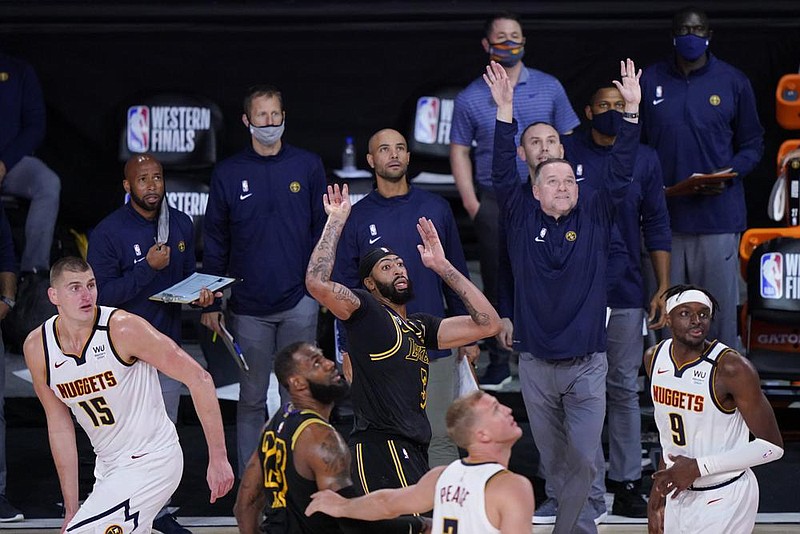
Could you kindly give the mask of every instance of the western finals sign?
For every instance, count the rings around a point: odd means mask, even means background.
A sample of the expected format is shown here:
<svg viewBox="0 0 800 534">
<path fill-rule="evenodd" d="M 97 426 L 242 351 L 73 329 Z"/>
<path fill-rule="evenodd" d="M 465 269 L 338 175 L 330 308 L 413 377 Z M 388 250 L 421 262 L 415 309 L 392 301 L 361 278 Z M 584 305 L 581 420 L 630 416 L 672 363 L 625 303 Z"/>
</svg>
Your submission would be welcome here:
<svg viewBox="0 0 800 534">
<path fill-rule="evenodd" d="M 128 150 L 133 153 L 153 152 L 158 153 L 189 153 L 195 149 L 195 142 L 198 131 L 211 129 L 211 109 L 203 107 L 175 106 L 150 106 L 140 105 L 129 107 L 127 114 L 127 142 Z"/>
<path fill-rule="evenodd" d="M 770 252 L 762 255 L 760 265 L 760 294 L 763 299 L 782 299 L 800 300 L 800 253 L 790 253 Z"/>
</svg>

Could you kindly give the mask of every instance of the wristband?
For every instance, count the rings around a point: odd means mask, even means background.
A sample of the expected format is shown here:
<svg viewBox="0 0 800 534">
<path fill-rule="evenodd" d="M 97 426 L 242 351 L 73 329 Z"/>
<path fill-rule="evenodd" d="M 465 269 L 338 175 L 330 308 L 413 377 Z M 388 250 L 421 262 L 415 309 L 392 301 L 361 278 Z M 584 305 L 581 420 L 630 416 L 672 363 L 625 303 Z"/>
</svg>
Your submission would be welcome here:
<svg viewBox="0 0 800 534">
<path fill-rule="evenodd" d="M 0 296 L 0 302 L 2 302 L 6 304 L 10 309 L 12 309 L 16 306 L 16 301 L 11 298 L 4 296 Z"/>
<path fill-rule="evenodd" d="M 695 458 L 702 477 L 703 476 L 726 472 L 739 471 L 780 459 L 784 453 L 784 449 L 763 439 L 757 438 L 742 446 L 714 455 Z"/>
<path fill-rule="evenodd" d="M 638 119 L 639 117 L 639 113 L 624 112 L 623 114 L 623 118 L 630 119 Z"/>
</svg>

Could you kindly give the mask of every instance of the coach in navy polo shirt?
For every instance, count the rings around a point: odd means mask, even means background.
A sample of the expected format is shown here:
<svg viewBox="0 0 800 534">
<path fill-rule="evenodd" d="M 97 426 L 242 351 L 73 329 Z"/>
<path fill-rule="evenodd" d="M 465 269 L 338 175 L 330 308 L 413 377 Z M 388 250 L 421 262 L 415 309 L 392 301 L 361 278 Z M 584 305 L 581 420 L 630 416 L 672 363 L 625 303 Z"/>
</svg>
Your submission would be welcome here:
<svg viewBox="0 0 800 534">
<path fill-rule="evenodd" d="M 492 153 L 496 110 L 489 91 L 482 79 L 478 78 L 459 94 L 455 100 L 450 141 L 450 156 L 452 172 L 464 206 L 474 224 L 478 240 L 481 272 L 485 294 L 493 304 L 497 306 L 497 279 L 499 248 L 498 222 L 499 218 L 497 200 L 491 185 Z M 552 125 L 562 134 L 566 134 L 579 125 L 579 120 L 571 106 L 562 85 L 555 77 L 535 69 L 527 68 L 521 61 L 525 52 L 525 38 L 517 15 L 505 12 L 492 16 L 485 24 L 482 45 L 491 58 L 505 68 L 514 90 L 513 116 L 523 127 L 535 122 L 545 122 Z M 490 342 L 490 365 L 482 379 L 482 383 L 497 383 L 508 375 L 508 354 L 503 354 Z M 527 167 L 521 159 L 516 162 L 520 176 L 527 177 Z M 474 167 L 469 155 L 474 144 Z M 519 142 L 518 132 L 514 141 Z"/>
<path fill-rule="evenodd" d="M 622 82 L 614 82 L 625 99 L 624 120 L 614 145 L 603 185 L 596 194 L 579 198 L 576 179 L 569 163 L 562 159 L 549 159 L 537 165 L 533 177 L 532 193 L 537 202 L 530 202 L 517 170 L 515 135 L 518 126 L 513 117 L 514 91 L 506 71 L 496 63 L 491 63 L 484 78 L 498 107 L 495 133 L 492 178 L 508 235 L 508 250 L 514 281 L 514 316 L 517 320 L 515 336 L 520 352 L 520 377 L 526 409 L 545 473 L 552 483 L 559 506 L 553 533 L 597 533 L 592 507 L 588 503 L 589 491 L 596 472 L 595 457 L 599 446 L 605 412 L 606 348 L 606 275 L 612 228 L 617 210 L 623 201 L 631 181 L 638 142 L 639 76 L 631 59 L 621 63 Z"/>
<path fill-rule="evenodd" d="M 741 71 L 718 59 L 707 50 L 712 35 L 706 14 L 692 7 L 675 14 L 672 24 L 672 36 L 675 50 L 673 58 L 647 67 L 642 78 L 642 121 L 643 141 L 657 150 L 662 165 L 665 186 L 670 187 L 696 173 L 707 173 L 730 167 L 739 176 L 716 187 L 706 186 L 696 194 L 669 198 L 668 203 L 673 233 L 671 272 L 671 284 L 692 284 L 707 288 L 720 301 L 708 339 L 716 338 L 732 347 L 738 346 L 736 329 L 739 279 L 738 245 L 740 233 L 746 229 L 746 210 L 743 179 L 759 162 L 763 153 L 763 129 L 759 121 L 754 94 L 749 81 Z"/>
</svg>

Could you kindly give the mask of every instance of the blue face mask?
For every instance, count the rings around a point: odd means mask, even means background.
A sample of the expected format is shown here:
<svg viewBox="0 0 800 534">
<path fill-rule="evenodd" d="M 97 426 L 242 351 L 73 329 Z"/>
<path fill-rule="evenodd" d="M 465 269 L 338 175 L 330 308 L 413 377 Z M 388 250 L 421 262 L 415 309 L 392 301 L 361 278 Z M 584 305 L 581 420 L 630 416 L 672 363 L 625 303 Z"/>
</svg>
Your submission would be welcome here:
<svg viewBox="0 0 800 534">
<path fill-rule="evenodd" d="M 604 135 L 609 136 L 616 137 L 622 125 L 623 118 L 623 114 L 614 110 L 610 110 L 603 113 L 593 115 L 591 123 L 593 129 Z"/>
<path fill-rule="evenodd" d="M 673 43 L 678 54 L 687 61 L 694 61 L 701 57 L 706 51 L 710 42 L 707 37 L 702 37 L 692 34 L 685 34 L 687 35 L 675 36 Z"/>
<path fill-rule="evenodd" d="M 517 42 L 510 40 L 503 41 L 505 42 L 491 44 L 489 49 L 490 59 L 507 68 L 513 67 L 518 64 L 524 55 L 524 42 Z"/>
</svg>

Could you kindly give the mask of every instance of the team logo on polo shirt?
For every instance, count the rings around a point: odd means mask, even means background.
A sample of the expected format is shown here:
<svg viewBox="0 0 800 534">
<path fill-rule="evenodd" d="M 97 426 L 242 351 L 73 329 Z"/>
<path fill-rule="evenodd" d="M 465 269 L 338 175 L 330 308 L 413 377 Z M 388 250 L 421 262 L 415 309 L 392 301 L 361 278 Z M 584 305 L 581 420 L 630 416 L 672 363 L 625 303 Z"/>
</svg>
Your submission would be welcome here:
<svg viewBox="0 0 800 534">
<path fill-rule="evenodd" d="M 572 242 L 576 240 L 577 236 L 576 232 L 569 230 L 565 235 L 566 240 Z"/>
<path fill-rule="evenodd" d="M 9 79 L 9 75 L 8 72 L 0 72 L 0 82 L 4 82 L 8 80 Z"/>
<path fill-rule="evenodd" d="M 800 168 L 800 159 L 795 158 L 794 160 L 793 158 L 790 164 L 791 168 L 795 170 L 799 168 Z"/>
<path fill-rule="evenodd" d="M 178 248 L 179 252 L 184 252 L 186 248 L 185 242 L 182 239 L 178 244 Z"/>
<path fill-rule="evenodd" d="M 292 181 L 289 186 L 289 190 L 293 193 L 297 193 L 301 190 L 301 186 L 299 182 L 297 181 Z"/>
<path fill-rule="evenodd" d="M 709 101 L 712 106 L 716 106 L 720 105 L 721 101 L 721 98 L 717 95 L 711 95 L 709 99 Z"/>
<path fill-rule="evenodd" d="M 123 534 L 123 529 L 119 526 L 117 525 L 113 525 L 106 528 L 104 534 Z"/>
</svg>

